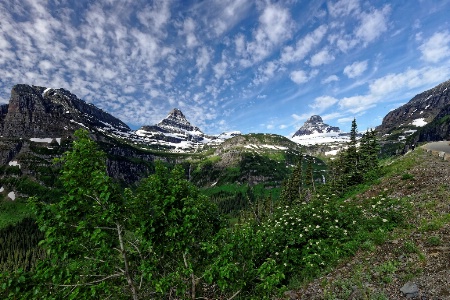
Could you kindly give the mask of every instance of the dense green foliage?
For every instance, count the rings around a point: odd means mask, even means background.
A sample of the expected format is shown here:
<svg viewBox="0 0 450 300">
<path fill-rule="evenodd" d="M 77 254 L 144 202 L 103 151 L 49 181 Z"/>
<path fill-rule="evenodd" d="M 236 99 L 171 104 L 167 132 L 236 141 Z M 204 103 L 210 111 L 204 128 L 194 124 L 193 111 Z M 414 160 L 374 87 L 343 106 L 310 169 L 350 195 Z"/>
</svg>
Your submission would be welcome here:
<svg viewBox="0 0 450 300">
<path fill-rule="evenodd" d="M 60 176 L 63 192 L 57 199 L 34 197 L 32 203 L 39 227 L 45 236 L 41 244 L 47 253 L 34 270 L 31 262 L 25 269 L 0 274 L 0 296 L 6 299 L 86 299 L 104 299 L 211 298 L 270 299 L 282 292 L 294 280 L 302 282 L 317 275 L 331 267 L 344 257 L 353 254 L 364 241 L 382 242 L 387 231 L 402 224 L 407 205 L 400 199 L 392 199 L 380 194 L 364 201 L 354 196 L 379 174 L 377 157 L 378 149 L 375 133 L 371 131 L 365 134 L 356 149 L 356 121 L 352 126 L 352 136 L 348 147 L 334 163 L 327 183 L 319 186 L 323 174 L 315 172 L 314 158 L 300 155 L 296 166 L 284 184 L 279 199 L 263 185 L 255 187 L 240 185 L 217 186 L 208 191 L 201 192 L 186 179 L 186 169 L 180 166 L 170 169 L 160 164 L 156 165 L 155 173 L 139 183 L 136 188 L 123 189 L 106 174 L 106 156 L 88 136 L 86 131 L 78 132 L 72 150 L 65 153 L 59 161 L 63 168 Z M 250 173 L 254 170 L 276 168 L 259 157 L 249 155 L 244 158 L 238 170 Z M 226 226 L 219 211 L 233 214 L 233 223 Z M 240 212 L 232 208 L 237 205 Z"/>
<path fill-rule="evenodd" d="M 202 254 L 201 244 L 211 238 L 220 225 L 220 220 L 213 205 L 191 184 L 184 179 L 184 171 L 180 168 L 176 168 L 171 171 L 161 165 L 157 166 L 156 173 L 143 181 L 135 191 L 129 189 L 121 190 L 106 173 L 105 155 L 88 136 L 86 131 L 77 132 L 77 138 L 71 151 L 65 153 L 59 162 L 63 165 L 61 176 L 64 192 L 58 201 L 45 202 L 37 198 L 32 202 L 40 229 L 44 231 L 46 237 L 41 244 L 47 251 L 47 257 L 38 266 L 32 278 L 36 285 L 29 291 L 35 298 L 56 299 L 66 296 L 72 299 L 91 298 L 142 299 L 173 294 L 185 295 L 187 291 L 194 294 L 198 279 L 207 264 L 208 256 Z M 24 292 L 24 298 L 31 296 Z"/>
</svg>

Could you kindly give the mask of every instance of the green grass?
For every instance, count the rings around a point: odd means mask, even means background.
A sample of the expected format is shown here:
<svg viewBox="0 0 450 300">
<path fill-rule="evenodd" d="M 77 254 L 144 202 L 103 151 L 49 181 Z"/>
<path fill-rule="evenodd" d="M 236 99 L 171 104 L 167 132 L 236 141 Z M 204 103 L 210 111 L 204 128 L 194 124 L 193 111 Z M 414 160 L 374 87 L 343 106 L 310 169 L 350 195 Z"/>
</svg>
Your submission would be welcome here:
<svg viewBox="0 0 450 300">
<path fill-rule="evenodd" d="M 32 213 L 27 205 L 27 199 L 19 198 L 14 201 L 4 199 L 0 200 L 0 228 L 4 228 L 10 225 L 13 225 L 23 220 L 24 218 L 32 216 Z"/>
</svg>

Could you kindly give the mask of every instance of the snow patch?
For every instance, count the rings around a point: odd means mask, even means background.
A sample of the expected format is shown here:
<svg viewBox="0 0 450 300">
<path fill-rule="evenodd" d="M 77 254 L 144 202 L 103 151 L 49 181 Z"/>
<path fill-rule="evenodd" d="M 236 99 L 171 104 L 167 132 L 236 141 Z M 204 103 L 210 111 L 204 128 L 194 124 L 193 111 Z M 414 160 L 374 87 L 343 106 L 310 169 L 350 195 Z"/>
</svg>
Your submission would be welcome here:
<svg viewBox="0 0 450 300">
<path fill-rule="evenodd" d="M 425 120 L 425 118 L 418 118 L 420 119 L 416 119 L 412 121 L 412 125 L 419 127 L 422 127 L 426 125 L 428 123 Z"/>
<path fill-rule="evenodd" d="M 88 129 L 88 127 L 81 123 L 77 122 L 76 121 L 71 119 L 70 122 L 77 124 L 87 129 Z"/>
<path fill-rule="evenodd" d="M 9 164 L 9 166 L 18 166 L 20 168 L 21 167 L 19 163 L 17 162 L 19 161 L 10 161 Z"/>
<path fill-rule="evenodd" d="M 414 133 L 418 130 L 408 130 L 403 133 L 408 134 L 409 134 L 409 135 Z"/>
<path fill-rule="evenodd" d="M 46 143 L 50 144 L 53 140 L 57 140 L 56 141 L 60 146 L 61 142 L 61 138 L 30 138 L 30 141 L 33 142 L 42 143 Z"/>
<path fill-rule="evenodd" d="M 12 191 L 13 192 L 9 192 L 7 196 L 12 200 L 14 201 L 16 198 L 16 196 L 14 192 Z"/>
<path fill-rule="evenodd" d="M 53 138 L 30 138 L 30 141 L 34 142 L 43 143 L 51 143 L 53 140 Z"/>
<path fill-rule="evenodd" d="M 339 151 L 339 149 L 334 149 L 336 150 L 333 150 L 325 152 L 325 155 L 328 156 L 336 156 Z"/>
<path fill-rule="evenodd" d="M 44 90 L 42 94 L 43 97 L 48 91 L 52 90 L 52 88 L 48 88 Z"/>
<path fill-rule="evenodd" d="M 349 136 L 346 136 L 341 134 L 337 132 L 330 132 L 328 133 L 317 133 L 308 135 L 298 136 L 291 138 L 291 140 L 299 144 L 304 145 L 311 145 L 324 144 L 336 142 L 346 142 L 349 140 Z"/>
</svg>

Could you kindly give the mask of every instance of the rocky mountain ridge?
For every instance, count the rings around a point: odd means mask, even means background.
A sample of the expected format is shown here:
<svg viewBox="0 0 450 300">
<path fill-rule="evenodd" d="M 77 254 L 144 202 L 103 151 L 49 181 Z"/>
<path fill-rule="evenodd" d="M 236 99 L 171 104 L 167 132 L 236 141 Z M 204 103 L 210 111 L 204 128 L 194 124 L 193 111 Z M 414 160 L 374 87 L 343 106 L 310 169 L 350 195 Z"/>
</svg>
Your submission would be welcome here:
<svg viewBox="0 0 450 300">
<path fill-rule="evenodd" d="M 450 79 L 432 88 L 417 95 L 405 104 L 391 111 L 384 117 L 381 125 L 376 128 L 382 134 L 391 134 L 394 130 L 402 128 L 418 130 L 417 129 L 433 121 L 436 117 L 446 106 L 450 104 Z"/>
<path fill-rule="evenodd" d="M 189 149 L 195 147 L 197 147 L 202 144 L 206 144 L 218 138 L 206 135 L 197 127 L 192 125 L 191 124 L 179 109 L 175 108 L 169 113 L 167 117 L 162 120 L 157 124 L 153 125 L 145 125 L 138 129 L 135 133 L 138 137 L 143 137 L 145 142 L 150 143 L 158 143 L 175 144 L 175 148 Z"/>
<path fill-rule="evenodd" d="M 381 135 L 382 147 L 382 152 L 388 155 L 404 153 L 419 143 L 434 141 L 450 140 L 450 79 L 436 86 L 415 96 L 405 104 L 390 112 L 384 117 L 381 125 L 376 128 Z"/>
<path fill-rule="evenodd" d="M 296 131 L 292 137 L 293 137 L 316 134 L 329 133 L 340 133 L 341 131 L 339 127 L 331 126 L 327 124 L 324 123 L 322 119 L 319 115 L 313 115 Z"/>
<path fill-rule="evenodd" d="M 6 137 L 37 138 L 58 138 L 70 136 L 76 129 L 84 127 L 96 128 L 98 131 L 127 132 L 131 130 L 125 123 L 100 109 L 77 98 L 77 96 L 64 89 L 54 89 L 36 86 L 31 86 L 23 84 L 18 84 L 13 87 L 9 104 L 3 105 L 0 110 L 0 135 Z"/>
</svg>

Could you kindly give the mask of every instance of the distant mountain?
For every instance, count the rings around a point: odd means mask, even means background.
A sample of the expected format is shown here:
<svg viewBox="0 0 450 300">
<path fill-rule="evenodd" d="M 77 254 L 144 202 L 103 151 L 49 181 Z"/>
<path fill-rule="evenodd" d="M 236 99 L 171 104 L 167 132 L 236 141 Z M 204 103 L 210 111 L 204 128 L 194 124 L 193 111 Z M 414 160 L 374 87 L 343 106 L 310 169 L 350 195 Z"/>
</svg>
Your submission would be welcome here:
<svg viewBox="0 0 450 300">
<path fill-rule="evenodd" d="M 283 136 L 272 134 L 240 134 L 228 139 L 216 147 L 214 152 L 209 160 L 201 160 L 197 162 L 190 173 L 190 180 L 199 186 L 211 186 L 235 183 L 240 184 L 248 184 L 252 185 L 263 183 L 273 187 L 282 185 L 281 183 L 291 171 L 291 169 L 299 160 L 299 156 L 302 155 L 307 158 L 304 162 L 311 159 L 315 166 L 314 176 L 317 182 L 322 182 L 322 174 L 325 164 L 320 160 L 304 154 L 303 147 Z"/>
<path fill-rule="evenodd" d="M 150 125 L 143 126 L 136 131 L 136 135 L 144 138 L 148 142 L 155 143 L 159 142 L 173 144 L 183 144 L 183 148 L 190 148 L 196 143 L 209 143 L 214 137 L 205 135 L 198 127 L 191 125 L 184 115 L 179 109 L 175 108 L 169 113 L 167 117 L 160 121 L 158 124 L 149 126 Z"/>
<path fill-rule="evenodd" d="M 340 147 L 339 145 L 348 141 L 349 135 L 350 134 L 341 132 L 340 128 L 335 126 L 331 126 L 323 122 L 322 118 L 318 115 L 313 115 L 299 128 L 291 138 L 291 140 L 299 144 L 306 146 L 312 146 L 321 145 L 326 147 L 314 148 L 315 149 L 309 148 L 310 153 L 319 154 L 323 154 L 330 151 Z"/>
<path fill-rule="evenodd" d="M 305 122 L 303 126 L 299 128 L 292 137 L 310 135 L 314 134 L 329 133 L 339 133 L 341 132 L 339 127 L 331 126 L 327 124 L 324 123 L 322 119 L 319 115 L 313 115 Z"/>
</svg>

